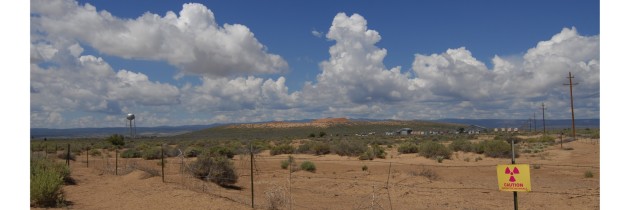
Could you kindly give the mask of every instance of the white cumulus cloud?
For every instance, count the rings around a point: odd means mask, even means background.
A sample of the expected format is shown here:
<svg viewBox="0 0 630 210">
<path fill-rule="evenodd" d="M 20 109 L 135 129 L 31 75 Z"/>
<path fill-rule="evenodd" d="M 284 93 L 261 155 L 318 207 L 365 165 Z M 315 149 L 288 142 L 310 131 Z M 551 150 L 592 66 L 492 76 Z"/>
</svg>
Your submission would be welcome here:
<svg viewBox="0 0 630 210">
<path fill-rule="evenodd" d="M 148 106 L 175 105 L 180 103 L 179 97 L 180 93 L 178 88 L 173 85 L 150 81 L 146 75 L 125 70 L 116 71 L 105 61 L 101 58 L 90 55 L 78 55 L 83 49 L 75 43 L 68 46 L 57 48 L 53 56 L 46 56 L 37 58 L 55 64 L 50 66 L 40 66 L 36 64 L 31 64 L 30 77 L 31 121 L 32 125 L 54 125 L 64 123 L 64 117 L 59 115 L 68 112 L 103 113 L 110 114 L 120 114 L 130 106 Z M 52 45 L 32 45 L 36 50 L 54 48 Z M 74 125 L 88 125 L 82 122 Z"/>
<path fill-rule="evenodd" d="M 287 62 L 278 55 L 268 53 L 266 47 L 260 43 L 246 26 L 238 24 L 228 24 L 218 25 L 212 12 L 203 5 L 194 3 L 184 4 L 178 15 L 171 11 L 162 16 L 148 12 L 135 19 L 125 19 L 116 17 L 106 11 L 99 11 L 93 6 L 89 4 L 81 5 L 72 0 L 36 0 L 31 3 L 31 23 L 34 31 L 44 34 L 52 39 L 60 37 L 85 43 L 104 53 L 125 58 L 156 60 L 164 60 L 177 67 L 185 74 L 216 76 L 264 74 L 285 72 L 288 68 Z M 31 56 L 35 58 L 48 55 L 46 52 L 37 52 L 39 56 Z"/>
</svg>

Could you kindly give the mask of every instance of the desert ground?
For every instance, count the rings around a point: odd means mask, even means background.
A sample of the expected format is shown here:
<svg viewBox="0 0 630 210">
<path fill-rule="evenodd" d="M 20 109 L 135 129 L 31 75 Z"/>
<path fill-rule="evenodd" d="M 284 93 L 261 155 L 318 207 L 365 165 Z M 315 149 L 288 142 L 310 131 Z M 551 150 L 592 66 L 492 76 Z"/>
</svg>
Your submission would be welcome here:
<svg viewBox="0 0 630 210">
<path fill-rule="evenodd" d="M 354 157 L 331 155 L 318 156 L 301 154 L 293 155 L 298 164 L 307 160 L 316 164 L 317 169 L 314 173 L 306 171 L 295 171 L 289 177 L 289 171 L 280 167 L 282 160 L 286 160 L 288 155 L 270 156 L 268 150 L 254 156 L 254 209 L 270 209 L 273 200 L 279 209 L 513 209 L 513 192 L 498 191 L 496 164 L 510 164 L 510 159 L 486 157 L 480 154 L 457 152 L 442 163 L 412 154 L 398 154 L 395 147 L 387 149 L 387 158 L 362 161 Z M 251 209 L 252 202 L 251 193 L 250 158 L 246 155 L 235 156 L 232 161 L 238 172 L 239 179 L 235 187 L 229 189 L 191 177 L 184 169 L 193 158 L 167 158 L 164 181 L 160 175 L 162 170 L 155 160 L 131 159 L 119 159 L 117 172 L 112 151 L 109 158 L 89 158 L 89 167 L 84 153 L 71 162 L 71 175 L 77 184 L 62 187 L 69 206 L 59 209 Z M 600 149 L 597 140 L 581 140 L 563 144 L 563 150 L 559 144 L 547 147 L 543 152 L 522 154 L 516 160 L 517 164 L 530 164 L 532 192 L 518 192 L 518 209 L 600 209 Z M 593 172 L 593 177 L 584 176 L 587 171 Z"/>
</svg>

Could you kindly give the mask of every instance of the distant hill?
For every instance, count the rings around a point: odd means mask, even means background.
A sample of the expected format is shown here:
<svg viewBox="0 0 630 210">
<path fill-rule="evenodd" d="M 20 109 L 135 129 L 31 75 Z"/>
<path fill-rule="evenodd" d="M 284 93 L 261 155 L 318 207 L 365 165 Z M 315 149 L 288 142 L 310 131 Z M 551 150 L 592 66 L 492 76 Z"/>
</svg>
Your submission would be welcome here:
<svg viewBox="0 0 630 210">
<path fill-rule="evenodd" d="M 341 118 L 329 118 L 325 119 L 319 119 L 306 122 L 273 122 L 257 123 L 237 124 L 218 126 L 210 128 L 175 136 L 172 138 L 192 140 L 205 139 L 222 139 L 226 140 L 237 139 L 275 139 L 282 138 L 286 139 L 297 138 L 307 138 L 310 134 L 317 135 L 324 134 L 327 136 L 352 136 L 372 133 L 383 134 L 386 132 L 394 132 L 403 128 L 410 128 L 413 130 L 425 130 L 448 131 L 454 130 L 466 125 L 442 122 L 422 121 L 415 120 L 411 121 L 385 120 L 357 120 Z"/>
<path fill-rule="evenodd" d="M 224 138 L 231 138 L 250 137 L 265 138 L 273 136 L 298 137 L 304 137 L 311 133 L 319 134 L 321 131 L 331 135 L 350 135 L 373 132 L 392 132 L 404 127 L 415 129 L 454 129 L 471 125 L 478 125 L 488 128 L 515 127 L 521 129 L 529 129 L 529 121 L 520 119 L 445 119 L 426 121 L 405 121 L 370 119 L 323 118 L 325 119 L 310 119 L 276 122 L 267 122 L 236 124 L 222 124 L 200 125 L 145 127 L 138 127 L 136 130 L 139 136 L 150 137 L 165 137 L 190 138 L 195 139 L 207 137 Z M 110 127 L 106 128 L 75 128 L 65 129 L 31 128 L 31 135 L 32 139 L 55 138 L 99 138 L 117 134 L 127 135 L 129 131 L 127 127 Z M 549 129 L 571 128 L 571 119 L 546 120 L 545 125 Z M 575 119 L 576 128 L 599 128 L 599 119 Z M 537 128 L 542 130 L 542 120 L 538 119 L 536 123 Z M 534 126 L 532 122 L 532 130 Z"/>
<path fill-rule="evenodd" d="M 437 122 L 443 122 L 463 124 L 470 125 L 477 125 L 482 126 L 488 128 L 507 128 L 505 127 L 524 129 L 529 129 L 530 124 L 529 120 L 525 119 L 442 119 L 433 121 Z M 553 129 L 572 128 L 572 119 L 549 120 L 545 119 L 545 125 L 547 129 Z M 576 128 L 600 128 L 600 119 L 576 119 L 575 122 Z M 538 129 L 543 129 L 543 123 L 542 119 L 537 119 L 535 126 L 533 120 L 531 123 L 531 128 L 534 129 L 534 126 Z"/>
<path fill-rule="evenodd" d="M 31 128 L 31 138 L 35 139 L 52 138 L 91 138 L 106 137 L 115 134 L 129 135 L 129 127 L 108 127 L 106 128 L 80 128 L 60 129 L 38 128 Z M 211 125 L 196 125 L 174 126 L 143 127 L 137 127 L 136 130 L 138 136 L 143 136 L 150 137 L 155 136 L 159 137 L 166 136 L 172 136 L 194 131 L 200 130 L 220 125 L 221 124 L 213 124 Z"/>
</svg>

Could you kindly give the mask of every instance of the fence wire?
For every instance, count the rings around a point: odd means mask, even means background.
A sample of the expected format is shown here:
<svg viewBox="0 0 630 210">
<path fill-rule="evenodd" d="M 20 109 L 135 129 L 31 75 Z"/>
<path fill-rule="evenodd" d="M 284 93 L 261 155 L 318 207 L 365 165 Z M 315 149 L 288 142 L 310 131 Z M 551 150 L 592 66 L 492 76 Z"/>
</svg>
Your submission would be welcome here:
<svg viewBox="0 0 630 210">
<path fill-rule="evenodd" d="M 163 177 L 165 184 L 176 184 L 193 191 L 208 194 L 213 197 L 226 199 L 247 206 L 252 206 L 250 180 L 253 168 L 254 180 L 254 202 L 256 208 L 269 208 L 275 197 L 271 189 L 275 189 L 281 199 L 282 209 L 328 209 L 306 198 L 316 196 L 322 198 L 326 198 L 340 209 L 400 209 L 392 204 L 391 193 L 396 195 L 394 199 L 398 199 L 406 193 L 434 193 L 444 191 L 477 191 L 481 193 L 496 192 L 496 165 L 452 165 L 404 163 L 381 160 L 364 161 L 355 159 L 341 160 L 332 160 L 315 158 L 293 158 L 297 161 L 309 161 L 322 165 L 332 162 L 343 162 L 343 164 L 368 164 L 370 169 L 363 171 L 356 169 L 341 171 L 334 171 L 330 174 L 298 172 L 289 173 L 288 170 L 278 170 L 280 161 L 286 160 L 286 157 L 271 156 L 271 157 L 254 156 L 253 166 L 249 155 L 238 155 L 231 159 L 239 180 L 234 187 L 222 187 L 209 181 L 211 174 L 199 176 L 193 175 L 191 166 L 196 159 L 184 157 L 180 152 L 178 156 L 166 158 L 164 163 L 159 160 L 147 160 L 140 158 L 115 158 L 116 151 L 101 150 L 101 156 L 90 156 L 88 161 L 84 156 L 89 154 L 84 151 L 72 164 L 76 167 L 90 167 L 103 174 L 123 176 L 137 170 L 143 171 L 153 176 Z M 434 184 L 438 181 L 452 182 L 440 177 L 444 170 L 466 170 L 466 173 L 451 179 L 481 174 L 487 182 L 463 185 L 459 184 Z M 595 192 L 580 190 L 535 190 L 529 193 L 553 196 L 568 196 L 569 199 L 585 197 L 599 197 L 599 186 Z M 589 168 L 599 170 L 599 165 L 583 165 L 530 163 L 530 166 L 538 165 L 540 171 L 548 170 L 552 171 L 562 168 Z M 338 192 L 326 187 L 310 188 L 305 183 L 346 186 L 350 191 Z M 57 156 L 58 152 L 51 154 L 44 151 L 32 151 L 31 155 L 39 157 Z M 349 199 L 354 202 L 343 203 Z M 162 174 L 162 163 L 165 166 Z M 390 170 L 383 170 L 390 166 Z"/>
</svg>

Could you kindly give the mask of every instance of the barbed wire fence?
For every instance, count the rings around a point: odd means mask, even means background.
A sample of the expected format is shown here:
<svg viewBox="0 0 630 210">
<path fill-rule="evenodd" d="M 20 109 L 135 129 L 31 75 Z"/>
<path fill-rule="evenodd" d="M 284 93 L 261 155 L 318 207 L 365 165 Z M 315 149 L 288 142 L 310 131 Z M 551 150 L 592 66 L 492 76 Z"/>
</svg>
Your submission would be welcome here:
<svg viewBox="0 0 630 210">
<path fill-rule="evenodd" d="M 396 200 L 392 200 L 390 193 L 399 195 L 395 199 L 412 191 L 419 193 L 433 193 L 437 190 L 453 191 L 462 190 L 486 192 L 496 191 L 496 179 L 493 175 L 487 178 L 488 182 L 481 184 L 477 183 L 463 186 L 441 186 L 432 184 L 437 178 L 429 174 L 421 174 L 426 171 L 439 171 L 451 169 L 465 169 L 469 171 L 467 175 L 480 174 L 491 175 L 496 172 L 496 164 L 454 165 L 407 163 L 378 159 L 367 161 L 352 159 L 342 160 L 346 164 L 353 163 L 368 164 L 370 168 L 388 168 L 388 170 L 370 170 L 366 172 L 355 170 L 333 172 L 333 177 L 329 174 L 285 172 L 278 169 L 280 161 L 286 160 L 287 156 L 267 156 L 255 155 L 253 162 L 248 154 L 237 155 L 232 158 L 232 162 L 240 181 L 237 186 L 225 188 L 209 181 L 212 172 L 205 176 L 194 176 L 191 165 L 197 158 L 187 158 L 180 149 L 177 156 L 166 158 L 164 162 L 160 160 L 147 160 L 140 158 L 127 158 L 115 157 L 118 152 L 102 149 L 100 156 L 92 156 L 88 158 L 76 158 L 73 167 L 89 167 L 102 174 L 124 176 L 137 170 L 145 172 L 151 176 L 163 177 L 165 183 L 179 185 L 186 189 L 207 194 L 247 206 L 252 206 L 249 181 L 253 173 L 256 201 L 255 208 L 307 209 L 321 209 L 318 204 L 305 198 L 311 195 L 326 198 L 343 209 L 396 209 Z M 599 196 L 599 191 L 536 190 L 529 193 L 574 198 Z M 556 170 L 562 168 L 573 168 L 599 170 L 599 165 L 581 165 L 538 163 L 529 163 L 531 167 L 539 167 L 534 170 Z M 307 183 L 334 183 L 346 186 L 355 193 L 336 192 L 331 188 L 309 188 Z M 324 165 L 330 162 L 341 162 L 337 159 L 322 159 L 317 156 L 310 158 L 295 158 L 296 161 L 310 161 L 318 165 Z M 57 158 L 58 151 L 51 152 L 45 151 L 31 151 L 32 156 Z M 281 200 L 278 205 L 270 203 L 278 196 Z M 339 200 L 354 201 L 343 205 Z M 83 151 L 81 155 L 90 155 L 88 151 Z M 162 172 L 160 163 L 164 165 L 164 172 Z"/>
</svg>

